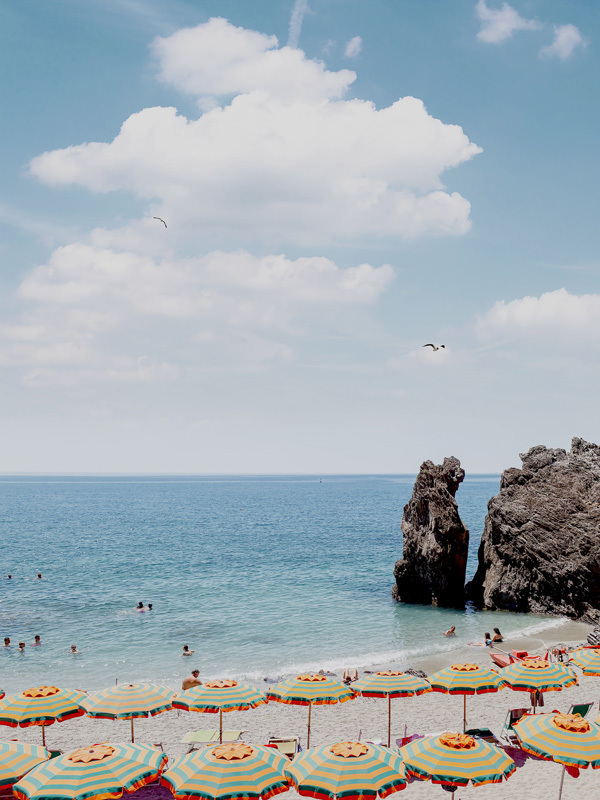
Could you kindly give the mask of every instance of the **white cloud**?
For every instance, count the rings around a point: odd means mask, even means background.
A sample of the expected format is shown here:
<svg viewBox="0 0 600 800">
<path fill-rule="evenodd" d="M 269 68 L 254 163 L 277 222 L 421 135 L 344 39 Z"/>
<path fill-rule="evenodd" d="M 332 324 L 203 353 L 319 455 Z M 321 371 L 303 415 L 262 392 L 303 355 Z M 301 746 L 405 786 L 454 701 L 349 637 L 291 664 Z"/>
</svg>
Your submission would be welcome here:
<svg viewBox="0 0 600 800">
<path fill-rule="evenodd" d="M 211 109 L 196 119 L 187 119 L 172 108 L 147 108 L 129 117 L 112 143 L 93 142 L 42 154 L 31 161 L 31 173 L 53 185 L 76 184 L 100 192 L 123 189 L 160 204 L 152 212 L 169 220 L 169 233 L 192 235 L 206 229 L 219 241 L 244 245 L 252 241 L 318 243 L 363 236 L 416 236 L 424 234 L 463 234 L 469 227 L 470 204 L 461 194 L 444 191 L 442 172 L 468 160 L 481 151 L 457 125 L 448 125 L 430 116 L 420 100 L 408 96 L 381 110 L 366 100 L 335 100 L 356 76 L 351 71 L 328 72 L 320 62 L 308 60 L 300 50 L 276 49 L 274 38 L 235 27 L 223 20 L 213 20 L 156 42 L 164 79 L 206 98 L 206 93 L 240 92 L 229 105 Z M 220 41 L 214 52 L 197 43 Z"/>
<path fill-rule="evenodd" d="M 278 37 L 234 26 L 223 18 L 211 18 L 208 22 L 192 28 L 184 28 L 167 37 L 157 37 L 151 46 L 159 64 L 159 79 L 181 91 L 200 97 L 205 107 L 207 97 L 214 98 L 258 91 L 267 93 L 282 100 L 289 98 L 294 101 L 302 98 L 315 101 L 341 97 L 357 77 L 351 70 L 329 71 L 321 61 L 306 58 L 304 52 L 289 46 L 278 48 Z"/>
<path fill-rule="evenodd" d="M 487 6 L 485 0 L 478 0 L 476 7 L 476 15 L 482 24 L 477 36 L 483 42 L 496 44 L 504 42 L 511 37 L 516 30 L 538 30 L 542 26 L 536 21 L 522 18 L 515 9 L 507 3 L 503 3 L 501 9 L 494 9 Z"/>
<path fill-rule="evenodd" d="M 528 296 L 507 302 L 499 301 L 477 321 L 477 332 L 481 340 L 488 341 L 494 339 L 514 339 L 535 341 L 544 340 L 549 348 L 553 344 L 562 343 L 585 348 L 584 336 L 597 337 L 600 333 L 600 295 L 595 294 L 575 295 L 562 288 L 538 296 Z"/>
<path fill-rule="evenodd" d="M 288 43 L 291 47 L 297 47 L 298 44 L 304 17 L 308 9 L 308 0 L 295 0 L 289 24 Z"/>
<path fill-rule="evenodd" d="M 353 58 L 359 55 L 362 49 L 362 39 L 360 36 L 356 36 L 347 41 L 345 49 L 344 56 L 348 58 Z"/>
<path fill-rule="evenodd" d="M 556 57 L 562 60 L 568 59 L 577 48 L 584 45 L 584 40 L 578 28 L 571 24 L 564 24 L 566 25 L 554 26 L 554 38 L 551 44 L 542 48 L 539 55 L 543 58 L 552 58 Z"/>
</svg>

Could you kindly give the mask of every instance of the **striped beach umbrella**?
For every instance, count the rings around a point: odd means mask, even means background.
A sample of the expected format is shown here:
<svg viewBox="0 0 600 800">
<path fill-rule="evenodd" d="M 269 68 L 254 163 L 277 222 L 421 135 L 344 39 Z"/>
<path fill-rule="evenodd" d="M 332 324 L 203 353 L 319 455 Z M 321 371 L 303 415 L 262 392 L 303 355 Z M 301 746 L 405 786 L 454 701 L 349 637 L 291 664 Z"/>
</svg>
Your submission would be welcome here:
<svg viewBox="0 0 600 800">
<path fill-rule="evenodd" d="M 177 709 L 206 713 L 214 713 L 219 712 L 220 728 L 220 742 L 222 742 L 223 714 L 231 711 L 251 709 L 266 703 L 266 695 L 249 684 L 241 684 L 234 680 L 226 679 L 225 680 L 209 681 L 200 686 L 190 688 L 174 699 L 173 707 Z"/>
<path fill-rule="evenodd" d="M 431 691 L 431 686 L 426 680 L 401 671 L 386 670 L 364 675 L 352 684 L 352 689 L 364 697 L 374 697 L 379 698 L 388 697 L 388 748 L 391 743 L 391 698 L 406 697 L 420 695 Z"/>
<path fill-rule="evenodd" d="M 158 779 L 167 763 L 166 753 L 150 745 L 122 744 L 103 743 L 90 746 L 50 760 L 33 769 L 13 787 L 13 793 L 18 800 L 103 800 L 121 798 L 124 792 L 132 792 Z"/>
<path fill-rule="evenodd" d="M 570 662 L 574 663 L 582 669 L 584 675 L 589 676 L 600 676 L 600 646 L 586 646 L 573 650 L 570 654 Z"/>
<path fill-rule="evenodd" d="M 538 657 L 528 657 L 501 669 L 499 673 L 507 686 L 516 691 L 535 692 L 533 702 L 535 714 L 536 696 L 538 692 L 559 691 L 579 683 L 573 670 L 562 664 L 549 662 Z"/>
<path fill-rule="evenodd" d="M 455 733 L 445 733 L 438 736 L 422 738 L 403 746 L 399 751 L 404 761 L 406 770 L 409 775 L 448 786 L 466 786 L 470 781 L 475 787 L 491 783 L 498 783 L 512 775 L 516 768 L 515 763 L 499 748 L 483 740 L 468 735 Z"/>
<path fill-rule="evenodd" d="M 42 742 L 45 746 L 45 727 L 51 725 L 55 722 L 61 722 L 84 715 L 83 703 L 87 696 L 81 691 L 45 685 L 28 689 L 22 692 L 4 697 L 0 702 L 0 724 L 12 727 L 19 727 L 40 726 L 42 730 Z"/>
<path fill-rule="evenodd" d="M 496 672 L 474 664 L 464 663 L 466 664 L 455 664 L 431 675 L 428 679 L 433 691 L 454 695 L 463 695 L 463 734 L 466 729 L 466 699 L 468 695 L 492 693 L 497 692 L 504 687 L 504 681 Z"/>
<path fill-rule="evenodd" d="M 83 705 L 88 716 L 93 718 L 108 719 L 131 719 L 131 741 L 134 742 L 134 719 L 157 715 L 172 708 L 173 704 L 174 691 L 169 688 L 150 683 L 137 683 L 135 684 L 122 684 L 107 688 L 85 699 Z"/>
<path fill-rule="evenodd" d="M 285 772 L 298 793 L 322 800 L 361 800 L 365 798 L 386 797 L 405 788 L 407 784 L 403 762 L 399 754 L 394 750 L 378 745 L 355 742 L 342 742 L 331 745 L 314 747 L 298 755 L 291 764 L 286 765 Z"/>
<path fill-rule="evenodd" d="M 0 790 L 7 790 L 24 775 L 37 765 L 47 760 L 50 754 L 45 747 L 17 741 L 0 742 Z"/>
<path fill-rule="evenodd" d="M 311 715 L 313 705 L 318 705 L 342 703 L 352 699 L 358 696 L 356 692 L 342 683 L 322 674 L 304 674 L 281 681 L 269 689 L 267 693 L 267 700 L 287 704 L 308 706 L 307 747 L 310 747 Z"/>
<path fill-rule="evenodd" d="M 600 727 L 584 719 L 578 714 L 551 713 L 524 717 L 514 725 L 513 729 L 519 740 L 523 749 L 543 759 L 555 761 L 563 765 L 559 794 L 560 800 L 564 778 L 564 766 L 600 769 Z"/>
<path fill-rule="evenodd" d="M 286 757 L 273 748 L 259 745 L 249 745 L 243 742 L 223 744 L 190 753 L 176 760 L 173 764 L 161 777 L 161 783 L 168 788 L 178 800 L 186 800 L 196 798 L 207 800 L 265 800 L 289 789 L 288 780 L 284 773 L 284 768 L 288 762 Z"/>
</svg>

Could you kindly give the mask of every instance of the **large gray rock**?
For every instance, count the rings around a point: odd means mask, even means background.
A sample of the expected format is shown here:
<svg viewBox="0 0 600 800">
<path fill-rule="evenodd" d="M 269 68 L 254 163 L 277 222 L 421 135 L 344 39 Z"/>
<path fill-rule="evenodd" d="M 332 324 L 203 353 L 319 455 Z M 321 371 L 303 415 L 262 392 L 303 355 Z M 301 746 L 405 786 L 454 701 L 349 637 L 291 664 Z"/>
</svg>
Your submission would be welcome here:
<svg viewBox="0 0 600 800">
<path fill-rule="evenodd" d="M 403 558 L 396 563 L 394 571 L 396 582 L 392 595 L 398 600 L 411 603 L 430 604 L 448 607 L 460 607 L 464 605 L 464 583 L 468 551 L 469 533 L 460 518 L 455 497 L 456 492 L 465 475 L 457 458 L 445 458 L 442 465 L 435 465 L 429 460 L 422 464 L 414 486 L 412 497 L 405 507 L 401 526 L 403 533 Z"/>
<path fill-rule="evenodd" d="M 475 577 L 467 586 L 467 595 L 478 605 L 485 608 L 564 615 L 588 621 L 600 621 L 600 447 L 574 437 L 570 452 L 538 446 L 521 455 L 522 469 L 510 468 L 502 474 L 500 493 L 490 500 L 478 556 L 479 564 Z"/>
</svg>

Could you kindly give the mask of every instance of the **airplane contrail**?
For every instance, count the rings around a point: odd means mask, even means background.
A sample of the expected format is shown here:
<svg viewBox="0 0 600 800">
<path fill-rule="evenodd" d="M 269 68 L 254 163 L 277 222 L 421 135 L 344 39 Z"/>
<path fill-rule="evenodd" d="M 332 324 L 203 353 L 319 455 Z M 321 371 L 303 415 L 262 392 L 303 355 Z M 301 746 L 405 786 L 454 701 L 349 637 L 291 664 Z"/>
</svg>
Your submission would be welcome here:
<svg viewBox="0 0 600 800">
<path fill-rule="evenodd" d="M 288 45 L 295 48 L 298 44 L 304 17 L 308 7 L 308 0 L 295 0 L 289 24 Z"/>
</svg>

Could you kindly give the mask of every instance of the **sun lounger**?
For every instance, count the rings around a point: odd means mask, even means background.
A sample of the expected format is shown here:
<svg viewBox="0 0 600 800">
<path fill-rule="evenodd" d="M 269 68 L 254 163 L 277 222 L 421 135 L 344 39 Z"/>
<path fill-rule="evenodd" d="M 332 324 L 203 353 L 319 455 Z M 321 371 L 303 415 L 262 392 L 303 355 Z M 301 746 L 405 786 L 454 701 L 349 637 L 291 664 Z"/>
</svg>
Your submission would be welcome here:
<svg viewBox="0 0 600 800">
<path fill-rule="evenodd" d="M 578 704 L 572 704 L 567 714 L 579 714 L 583 718 L 585 718 L 593 706 L 595 704 L 594 703 Z"/>
<path fill-rule="evenodd" d="M 239 740 L 243 731 L 241 730 L 223 730 L 222 735 L 222 739 L 223 743 L 227 742 L 230 743 Z M 216 741 L 220 739 L 217 731 Z"/>
<path fill-rule="evenodd" d="M 524 716 L 528 713 L 529 709 L 527 708 L 510 709 L 507 714 L 507 717 L 500 735 L 500 739 L 513 747 L 520 747 L 520 743 L 514 731 L 514 725 Z"/>
<path fill-rule="evenodd" d="M 268 745 L 277 749 L 281 753 L 291 760 L 294 758 L 297 753 L 301 750 L 299 737 L 277 737 L 269 736 Z"/>
<path fill-rule="evenodd" d="M 214 741 L 218 736 L 218 730 L 214 729 L 215 730 L 204 730 L 192 731 L 185 734 L 180 743 L 191 744 L 205 744 Z"/>
<path fill-rule="evenodd" d="M 499 738 L 488 728 L 473 728 L 471 729 L 467 729 L 465 733 L 472 736 L 483 740 L 489 743 L 493 744 L 498 745 L 502 744 Z"/>
</svg>

